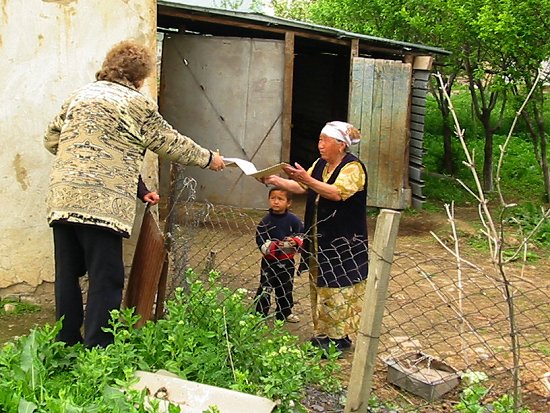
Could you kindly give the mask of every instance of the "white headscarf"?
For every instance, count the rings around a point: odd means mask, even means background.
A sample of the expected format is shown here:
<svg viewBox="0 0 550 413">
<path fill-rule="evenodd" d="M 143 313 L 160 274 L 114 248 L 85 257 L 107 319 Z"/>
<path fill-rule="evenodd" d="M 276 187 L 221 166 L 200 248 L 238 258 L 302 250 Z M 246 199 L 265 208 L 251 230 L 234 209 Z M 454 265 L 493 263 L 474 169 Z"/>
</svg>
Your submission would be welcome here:
<svg viewBox="0 0 550 413">
<path fill-rule="evenodd" d="M 354 126 L 346 122 L 338 121 L 331 121 L 326 124 L 321 131 L 321 134 L 324 134 L 335 139 L 343 142 L 349 147 L 350 145 L 359 143 L 360 139 L 352 139 L 350 135 L 350 130 Z"/>
</svg>

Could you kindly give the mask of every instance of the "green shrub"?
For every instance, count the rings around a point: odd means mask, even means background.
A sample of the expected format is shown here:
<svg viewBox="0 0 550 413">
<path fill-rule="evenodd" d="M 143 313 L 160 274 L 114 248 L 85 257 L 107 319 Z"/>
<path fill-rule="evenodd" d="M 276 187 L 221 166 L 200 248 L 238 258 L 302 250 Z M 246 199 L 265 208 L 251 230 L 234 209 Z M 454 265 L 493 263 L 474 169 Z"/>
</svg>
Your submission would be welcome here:
<svg viewBox="0 0 550 413">
<path fill-rule="evenodd" d="M 511 413 L 515 412 L 520 413 L 530 413 L 529 408 L 521 408 L 513 410 L 514 400 L 510 395 L 504 394 L 499 397 L 491 403 L 485 403 L 484 400 L 491 390 L 482 383 L 487 380 L 486 374 L 482 372 L 467 372 L 462 375 L 463 382 L 467 384 L 461 393 L 460 398 L 460 402 L 454 406 L 454 410 L 461 413 Z"/>
<path fill-rule="evenodd" d="M 82 345 L 67 347 L 54 340 L 61 323 L 34 330 L 29 334 L 5 345 L 0 351 L 0 411 L 7 412 L 144 412 L 144 394 L 136 391 L 118 392 L 131 384 L 136 370 L 149 370 L 166 369 L 186 379 L 268 397 L 280 402 L 276 412 L 306 411 L 300 402 L 306 387 L 313 385 L 329 390 L 338 390 L 340 385 L 334 374 L 339 368 L 333 348 L 327 361 L 321 361 L 321 352 L 308 342 L 300 344 L 297 337 L 283 330 L 281 322 L 269 327 L 259 316 L 251 312 L 245 299 L 245 291 L 233 292 L 216 284 L 217 275 L 212 273 L 208 283 L 200 282 L 192 272 L 187 272 L 189 291 L 177 290 L 174 299 L 168 302 L 166 318 L 156 322 L 148 322 L 140 330 L 133 327 L 138 319 L 130 309 L 112 312 L 111 330 L 115 336 L 114 343 L 106 348 L 85 349 Z M 170 412 L 179 411 L 172 405 Z"/>
</svg>

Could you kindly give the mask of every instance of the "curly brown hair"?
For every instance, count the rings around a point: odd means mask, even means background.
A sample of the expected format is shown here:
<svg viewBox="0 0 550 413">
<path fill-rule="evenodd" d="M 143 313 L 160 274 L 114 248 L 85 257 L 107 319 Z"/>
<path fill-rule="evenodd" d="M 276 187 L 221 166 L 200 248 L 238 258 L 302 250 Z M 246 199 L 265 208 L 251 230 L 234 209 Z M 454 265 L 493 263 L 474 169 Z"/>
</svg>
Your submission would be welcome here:
<svg viewBox="0 0 550 413">
<path fill-rule="evenodd" d="M 131 83 L 137 88 L 143 80 L 145 80 L 151 73 L 155 64 L 155 58 L 151 50 L 140 44 L 131 40 L 125 40 L 115 45 L 108 51 L 101 68 L 96 74 L 96 79 L 120 83 Z"/>
</svg>

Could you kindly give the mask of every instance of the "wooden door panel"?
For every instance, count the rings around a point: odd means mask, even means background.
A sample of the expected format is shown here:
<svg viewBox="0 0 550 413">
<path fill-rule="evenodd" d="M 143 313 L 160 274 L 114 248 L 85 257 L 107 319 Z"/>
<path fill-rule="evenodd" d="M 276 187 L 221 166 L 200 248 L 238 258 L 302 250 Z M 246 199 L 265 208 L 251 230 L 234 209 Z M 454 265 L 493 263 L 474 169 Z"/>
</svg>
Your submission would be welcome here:
<svg viewBox="0 0 550 413">
<path fill-rule="evenodd" d="M 349 121 L 362 130 L 362 139 L 357 152 L 361 160 L 366 164 L 369 176 L 368 197 L 368 205 L 383 208 L 402 209 L 410 204 L 410 191 L 408 187 L 408 157 L 409 137 L 408 128 L 412 69 L 410 64 L 395 61 L 355 57 L 352 62 L 349 110 Z"/>
</svg>

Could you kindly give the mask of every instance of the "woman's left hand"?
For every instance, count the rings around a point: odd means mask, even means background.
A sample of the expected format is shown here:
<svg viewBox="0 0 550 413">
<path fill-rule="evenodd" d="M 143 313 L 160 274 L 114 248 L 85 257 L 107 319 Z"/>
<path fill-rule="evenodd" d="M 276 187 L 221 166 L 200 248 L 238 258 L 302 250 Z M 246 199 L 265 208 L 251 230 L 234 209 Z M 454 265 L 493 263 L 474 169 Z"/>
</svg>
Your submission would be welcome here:
<svg viewBox="0 0 550 413">
<path fill-rule="evenodd" d="M 290 165 L 283 168 L 283 169 L 290 179 L 300 183 L 305 183 L 310 177 L 306 170 L 298 163 L 296 162 L 294 167 L 290 166 Z"/>
</svg>

